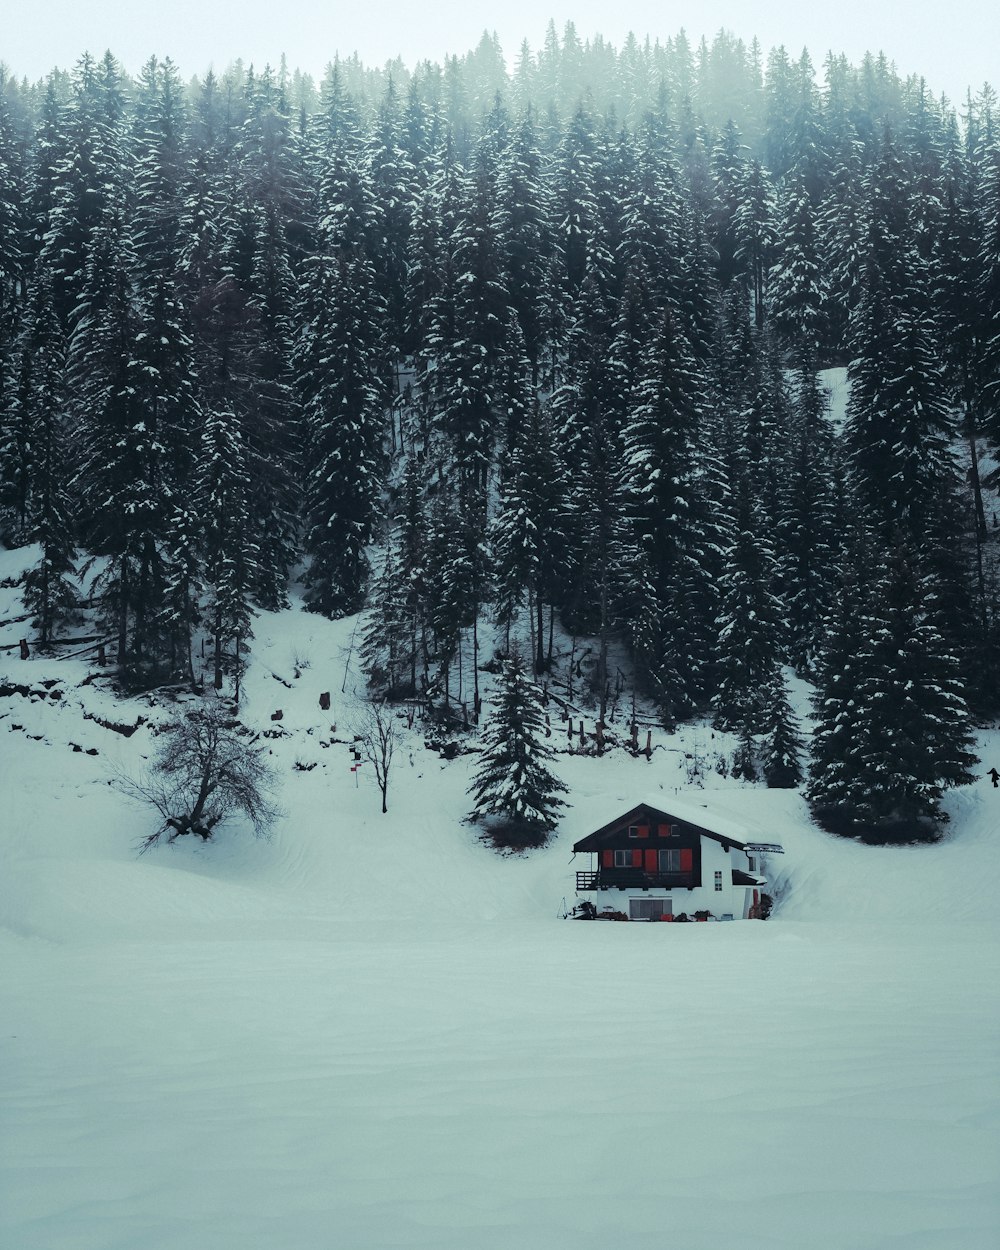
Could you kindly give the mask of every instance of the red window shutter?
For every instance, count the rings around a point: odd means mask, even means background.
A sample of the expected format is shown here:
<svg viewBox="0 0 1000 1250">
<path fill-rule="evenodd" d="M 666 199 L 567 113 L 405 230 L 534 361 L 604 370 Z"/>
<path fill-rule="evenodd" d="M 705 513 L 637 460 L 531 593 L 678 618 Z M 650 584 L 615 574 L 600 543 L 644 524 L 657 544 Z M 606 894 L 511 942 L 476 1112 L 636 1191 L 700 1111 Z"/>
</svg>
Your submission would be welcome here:
<svg viewBox="0 0 1000 1250">
<path fill-rule="evenodd" d="M 657 851 L 654 849 L 649 849 L 644 852 L 645 858 L 645 871 L 649 873 L 655 873 L 657 870 Z"/>
<path fill-rule="evenodd" d="M 658 836 L 661 837 L 670 837 L 670 825 L 660 823 L 657 828 Z"/>
<path fill-rule="evenodd" d="M 639 849 L 634 849 L 632 853 L 632 863 L 633 867 L 642 868 L 642 851 Z"/>
<path fill-rule="evenodd" d="M 650 835 L 650 825 L 637 825 L 638 837 L 643 838 L 648 838 Z"/>
<path fill-rule="evenodd" d="M 606 868 L 612 868 L 614 865 L 614 855 L 613 850 L 606 849 L 602 851 L 602 866 Z"/>
<path fill-rule="evenodd" d="M 689 848 L 680 850 L 680 872 L 689 872 L 693 871 L 693 851 Z"/>
</svg>

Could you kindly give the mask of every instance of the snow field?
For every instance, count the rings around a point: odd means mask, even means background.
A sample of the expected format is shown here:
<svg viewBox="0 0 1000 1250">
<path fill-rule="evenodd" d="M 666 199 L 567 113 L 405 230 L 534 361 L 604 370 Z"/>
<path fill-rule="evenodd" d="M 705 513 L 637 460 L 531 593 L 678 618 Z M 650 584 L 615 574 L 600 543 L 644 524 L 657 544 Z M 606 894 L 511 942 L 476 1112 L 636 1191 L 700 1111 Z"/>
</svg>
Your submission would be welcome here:
<svg viewBox="0 0 1000 1250">
<path fill-rule="evenodd" d="M 112 765 L 135 769 L 156 743 L 147 725 L 126 739 L 82 718 L 84 711 L 121 723 L 164 715 L 141 700 L 113 702 L 78 661 L 0 661 L 0 680 L 60 678 L 63 700 L 0 699 L 0 1245 L 23 1250 L 385 1250 L 556 1250 L 614 1245 L 850 1250 L 993 1250 L 1000 1239 L 996 876 L 1000 795 L 984 780 L 952 796 L 950 837 L 938 846 L 882 850 L 829 838 L 811 825 L 798 795 L 743 786 L 709 771 L 704 791 L 686 786 L 685 751 L 710 754 L 718 744 L 704 727 L 660 739 L 653 759 L 559 757 L 572 802 L 550 847 L 526 857 L 496 857 L 462 821 L 472 756 L 445 765 L 414 729 L 396 759 L 384 818 L 373 778 L 348 772 L 354 662 L 341 695 L 352 625 L 291 612 L 258 620 L 246 716 L 270 733 L 285 815 L 268 843 L 230 829 L 209 847 L 178 845 L 135 856 L 149 818 L 106 785 Z M 706 807 L 787 848 L 766 866 L 781 901 L 773 921 L 682 926 L 572 923 L 558 918 L 573 899 L 572 842 L 641 799 Z M 983 735 L 984 770 L 999 756 L 993 732 Z M 334 695 L 329 715 L 317 703 L 323 690 Z"/>
</svg>

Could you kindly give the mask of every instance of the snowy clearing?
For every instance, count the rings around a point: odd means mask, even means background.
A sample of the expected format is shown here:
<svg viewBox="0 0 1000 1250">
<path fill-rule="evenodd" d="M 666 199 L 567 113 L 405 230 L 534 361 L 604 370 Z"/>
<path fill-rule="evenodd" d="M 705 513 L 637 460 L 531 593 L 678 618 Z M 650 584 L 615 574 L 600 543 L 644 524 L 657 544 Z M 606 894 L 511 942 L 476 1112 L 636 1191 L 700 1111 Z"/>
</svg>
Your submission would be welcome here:
<svg viewBox="0 0 1000 1250">
<path fill-rule="evenodd" d="M 352 625 L 291 612 L 258 620 L 246 716 L 272 732 L 285 816 L 268 843 L 226 829 L 215 844 L 134 851 L 150 820 L 106 784 L 112 765 L 135 768 L 161 712 L 140 699 L 118 702 L 85 679 L 83 661 L 2 660 L 0 681 L 57 680 L 61 699 L 0 698 L 0 988 L 2 994 L 0 1244 L 21 1250 L 237 1250 L 300 1247 L 557 1250 L 618 1244 L 845 1250 L 993 1250 L 1000 1230 L 1000 1092 L 997 1069 L 999 948 L 993 891 L 1000 860 L 1000 795 L 984 780 L 952 797 L 949 838 L 938 846 L 879 850 L 829 838 L 810 824 L 801 798 L 709 775 L 705 790 L 687 786 L 683 753 L 715 748 L 707 728 L 659 739 L 652 759 L 559 757 L 572 802 L 551 845 L 527 857 L 497 857 L 462 820 L 472 759 L 444 763 L 413 729 L 394 769 L 384 818 L 373 778 L 348 771 L 353 668 L 340 695 Z M 678 925 L 576 924 L 560 917 L 573 900 L 572 843 L 638 800 L 656 795 L 742 822 L 786 847 L 766 865 L 781 901 L 769 923 Z M 128 739 L 83 717 L 145 723 Z M 984 770 L 1000 753 L 992 732 L 982 740 Z M 16 600 L 0 591 L 0 618 Z"/>
</svg>

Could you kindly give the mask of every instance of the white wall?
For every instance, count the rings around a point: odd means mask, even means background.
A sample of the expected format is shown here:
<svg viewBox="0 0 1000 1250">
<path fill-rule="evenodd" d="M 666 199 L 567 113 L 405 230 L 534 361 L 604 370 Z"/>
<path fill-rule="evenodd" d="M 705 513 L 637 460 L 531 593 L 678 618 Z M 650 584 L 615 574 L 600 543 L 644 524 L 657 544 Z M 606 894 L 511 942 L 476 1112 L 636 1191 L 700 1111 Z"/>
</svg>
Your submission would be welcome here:
<svg viewBox="0 0 1000 1250">
<path fill-rule="evenodd" d="M 701 837 L 701 886 L 691 889 L 676 887 L 672 889 L 652 888 L 645 890 L 637 888 L 599 890 L 595 892 L 594 901 L 598 911 L 609 909 L 629 913 L 629 899 L 633 897 L 653 899 L 671 898 L 674 917 L 684 912 L 692 919 L 696 911 L 707 910 L 718 920 L 725 914 L 731 914 L 736 920 L 746 918 L 752 899 L 752 888 L 732 885 L 732 872 L 734 868 L 749 872 L 749 858 L 746 853 L 735 849 L 729 851 L 721 844 L 713 839 Z M 716 891 L 714 885 L 716 871 L 722 871 L 723 891 Z M 581 897 L 591 897 L 589 891 Z"/>
</svg>

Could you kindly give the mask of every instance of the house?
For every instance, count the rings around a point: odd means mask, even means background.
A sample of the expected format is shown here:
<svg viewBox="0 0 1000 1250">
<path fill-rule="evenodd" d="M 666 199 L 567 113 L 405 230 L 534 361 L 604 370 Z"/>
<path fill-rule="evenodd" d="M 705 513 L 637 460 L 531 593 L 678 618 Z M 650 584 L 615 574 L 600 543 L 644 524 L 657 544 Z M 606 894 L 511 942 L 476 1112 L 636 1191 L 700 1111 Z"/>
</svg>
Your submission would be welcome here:
<svg viewBox="0 0 1000 1250">
<path fill-rule="evenodd" d="M 593 900 L 598 911 L 624 912 L 632 920 L 670 920 L 683 913 L 693 919 L 698 912 L 709 912 L 715 919 L 741 919 L 758 917 L 762 889 L 768 882 L 761 872 L 761 854 L 782 851 L 780 845 L 750 841 L 746 834 L 728 821 L 712 818 L 705 809 L 676 809 L 672 814 L 643 802 L 576 843 L 573 852 L 591 854 L 591 869 L 576 872 L 577 895 L 596 894 Z"/>
</svg>

